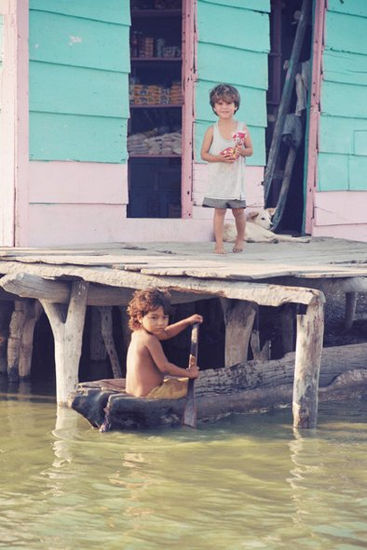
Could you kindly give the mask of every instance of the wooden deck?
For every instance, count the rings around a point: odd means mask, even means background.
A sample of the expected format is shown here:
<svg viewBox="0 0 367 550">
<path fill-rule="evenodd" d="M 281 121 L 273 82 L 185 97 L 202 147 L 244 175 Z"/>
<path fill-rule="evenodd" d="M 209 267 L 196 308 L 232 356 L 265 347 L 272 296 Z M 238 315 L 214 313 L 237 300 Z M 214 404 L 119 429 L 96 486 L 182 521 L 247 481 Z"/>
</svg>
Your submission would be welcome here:
<svg viewBox="0 0 367 550">
<path fill-rule="evenodd" d="M 133 272 L 151 276 L 170 277 L 191 277 L 201 279 L 222 279 L 234 281 L 262 281 L 281 277 L 327 279 L 349 277 L 367 277 L 367 243 L 329 238 L 314 238 L 308 243 L 293 242 L 289 243 L 246 243 L 245 251 L 241 254 L 230 253 L 231 246 L 227 245 L 228 253 L 224 255 L 215 255 L 212 251 L 212 243 L 145 243 L 141 244 L 121 243 L 76 247 L 52 248 L 0 248 L 0 274 L 6 274 L 10 272 L 24 270 L 30 273 L 38 273 L 56 277 L 85 275 L 90 282 L 123 286 L 124 279 L 120 272 Z"/>
<path fill-rule="evenodd" d="M 212 243 L 115 243 L 104 245 L 45 248 L 0 248 L 0 300 L 14 300 L 13 328 L 28 318 L 32 330 L 37 314 L 24 309 L 23 302 L 41 304 L 49 319 L 54 334 L 58 404 L 66 404 L 68 394 L 76 386 L 86 305 L 101 306 L 126 305 L 135 289 L 157 286 L 170 290 L 173 303 L 191 302 L 216 297 L 221 297 L 226 328 L 226 365 L 236 364 L 244 359 L 239 341 L 249 343 L 257 306 L 262 305 L 277 307 L 286 304 L 296 304 L 304 306 L 298 312 L 293 406 L 295 425 L 313 427 L 316 422 L 318 381 L 322 348 L 324 291 L 341 291 L 346 293 L 349 306 L 347 315 L 352 323 L 357 292 L 367 292 L 367 243 L 327 238 L 314 238 L 309 242 L 247 243 L 242 254 L 231 254 L 231 245 L 227 243 L 228 251 L 227 255 L 214 255 Z M 60 308 L 60 304 L 66 304 L 67 310 Z"/>
</svg>

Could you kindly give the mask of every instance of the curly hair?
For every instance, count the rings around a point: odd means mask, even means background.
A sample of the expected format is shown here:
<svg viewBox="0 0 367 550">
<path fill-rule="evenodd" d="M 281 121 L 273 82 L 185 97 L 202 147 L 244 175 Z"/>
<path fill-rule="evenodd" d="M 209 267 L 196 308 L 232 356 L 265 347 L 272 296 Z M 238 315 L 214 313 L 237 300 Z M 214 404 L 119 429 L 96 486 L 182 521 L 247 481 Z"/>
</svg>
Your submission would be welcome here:
<svg viewBox="0 0 367 550">
<path fill-rule="evenodd" d="M 133 295 L 133 297 L 130 301 L 127 308 L 127 312 L 129 316 L 129 327 L 131 330 L 135 330 L 139 329 L 141 325 L 139 319 L 148 313 L 162 307 L 165 314 L 167 315 L 171 312 L 170 295 L 167 291 L 156 288 L 150 288 L 143 290 L 136 290 Z"/>
<path fill-rule="evenodd" d="M 240 105 L 240 95 L 237 89 L 229 84 L 221 83 L 214 87 L 210 92 L 209 96 L 210 100 L 210 104 L 214 113 L 216 114 L 214 109 L 214 105 L 220 101 L 224 101 L 228 103 L 234 103 L 237 111 Z"/>
</svg>

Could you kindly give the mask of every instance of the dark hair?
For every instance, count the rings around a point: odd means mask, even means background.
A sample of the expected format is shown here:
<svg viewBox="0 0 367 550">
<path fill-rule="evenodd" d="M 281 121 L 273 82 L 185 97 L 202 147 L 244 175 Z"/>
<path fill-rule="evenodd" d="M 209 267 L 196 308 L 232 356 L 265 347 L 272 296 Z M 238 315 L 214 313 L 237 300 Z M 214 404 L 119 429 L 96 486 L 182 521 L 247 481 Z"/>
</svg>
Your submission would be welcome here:
<svg viewBox="0 0 367 550">
<path fill-rule="evenodd" d="M 129 321 L 129 328 L 132 330 L 137 330 L 141 325 L 139 319 L 148 313 L 162 307 L 165 314 L 167 315 L 171 312 L 170 300 L 170 296 L 168 292 L 157 288 L 149 288 L 145 290 L 136 290 L 133 295 L 133 297 L 130 301 L 127 308 L 127 312 L 130 318 Z"/>
<path fill-rule="evenodd" d="M 217 103 L 222 100 L 228 103 L 234 103 L 236 107 L 236 112 L 239 108 L 240 104 L 240 95 L 237 89 L 229 84 L 221 83 L 216 86 L 211 90 L 209 95 L 210 99 L 210 104 L 214 113 L 215 113 L 214 108 L 215 103 Z"/>
</svg>

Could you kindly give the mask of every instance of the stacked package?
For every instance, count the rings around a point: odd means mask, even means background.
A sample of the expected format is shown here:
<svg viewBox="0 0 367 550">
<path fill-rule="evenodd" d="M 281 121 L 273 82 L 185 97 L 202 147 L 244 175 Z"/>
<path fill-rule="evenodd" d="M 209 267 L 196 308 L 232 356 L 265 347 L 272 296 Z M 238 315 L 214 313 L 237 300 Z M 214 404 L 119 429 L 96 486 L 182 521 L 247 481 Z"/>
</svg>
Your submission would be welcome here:
<svg viewBox="0 0 367 550">
<path fill-rule="evenodd" d="M 157 129 L 153 129 L 153 130 L 132 135 L 127 138 L 127 146 L 129 154 L 133 156 L 136 155 L 150 155 L 154 156 L 181 155 L 181 132 L 173 132 L 157 135 Z"/>
<path fill-rule="evenodd" d="M 162 86 L 150 84 L 151 85 L 146 85 L 135 83 L 131 83 L 129 93 L 131 104 L 142 105 L 146 104 L 149 105 L 172 104 L 180 104 L 182 101 L 182 97 L 181 86 L 179 82 L 173 84 L 169 89 Z"/>
<path fill-rule="evenodd" d="M 182 103 L 182 96 L 181 83 L 179 82 L 174 82 L 170 88 L 170 92 L 169 103 L 174 104 L 178 104 Z"/>
</svg>

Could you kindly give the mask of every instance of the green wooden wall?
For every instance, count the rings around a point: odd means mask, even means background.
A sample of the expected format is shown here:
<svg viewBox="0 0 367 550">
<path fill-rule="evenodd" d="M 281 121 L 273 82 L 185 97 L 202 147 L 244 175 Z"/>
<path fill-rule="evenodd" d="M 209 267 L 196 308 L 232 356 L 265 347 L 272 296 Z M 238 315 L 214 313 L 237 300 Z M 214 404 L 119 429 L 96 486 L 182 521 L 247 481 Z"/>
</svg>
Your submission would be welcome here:
<svg viewBox="0 0 367 550">
<path fill-rule="evenodd" d="M 127 129 L 127 120 L 129 116 L 128 77 L 130 70 L 129 44 L 130 4 L 128 0 L 30 0 L 29 25 L 30 36 L 29 41 L 30 73 L 29 78 L 30 108 L 30 159 L 35 160 L 67 160 L 124 163 L 127 157 L 126 141 Z"/>
<path fill-rule="evenodd" d="M 329 0 L 326 16 L 325 47 L 323 58 L 324 75 L 321 90 L 320 138 L 318 164 L 318 190 L 323 191 L 350 190 L 367 190 L 367 38 L 367 0 Z"/>
<path fill-rule="evenodd" d="M 209 104 L 209 91 L 220 82 L 230 83 L 238 89 L 241 95 L 241 106 L 235 118 L 245 121 L 249 127 L 254 147 L 254 155 L 248 159 L 248 164 L 259 166 L 265 165 L 265 129 L 267 124 L 266 111 L 266 93 L 268 85 L 268 53 L 270 49 L 269 24 L 270 0 L 198 0 L 198 14 L 197 27 L 198 37 L 197 66 L 198 80 L 196 86 L 195 148 L 196 160 L 200 162 L 200 149 L 205 129 L 217 119 Z"/>
</svg>

